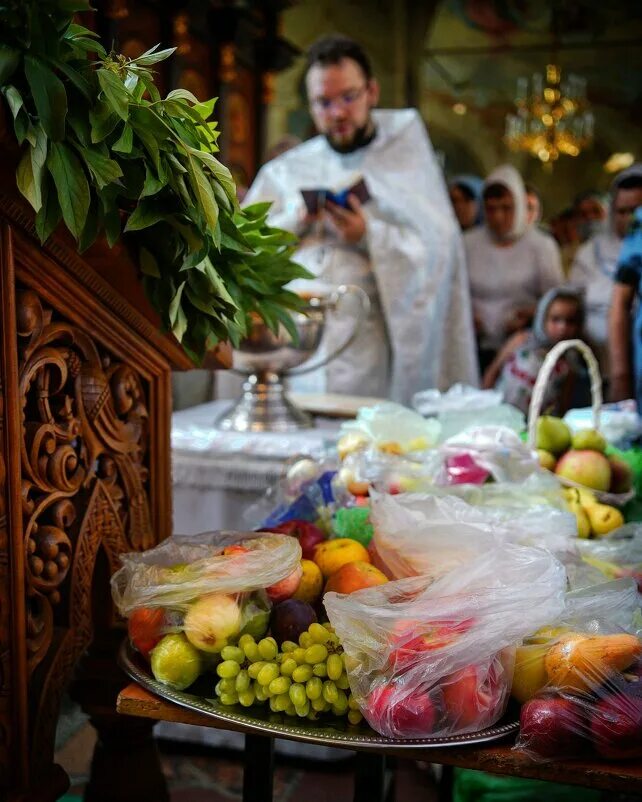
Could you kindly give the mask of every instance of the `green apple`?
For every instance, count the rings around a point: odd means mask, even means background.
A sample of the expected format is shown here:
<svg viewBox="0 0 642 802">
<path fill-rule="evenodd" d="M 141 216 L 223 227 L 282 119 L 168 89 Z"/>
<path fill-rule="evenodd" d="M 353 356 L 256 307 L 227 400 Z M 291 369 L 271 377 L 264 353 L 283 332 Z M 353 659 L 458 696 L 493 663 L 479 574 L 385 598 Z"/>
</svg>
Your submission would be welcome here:
<svg viewBox="0 0 642 802">
<path fill-rule="evenodd" d="M 241 610 L 235 598 L 227 594 L 219 593 L 213 593 L 202 597 L 192 604 L 185 615 L 184 628 L 186 637 L 196 648 L 209 653 L 219 653 L 230 641 L 238 636 L 241 630 L 242 620 Z"/>
<path fill-rule="evenodd" d="M 175 633 L 164 636 L 151 652 L 151 667 L 154 677 L 160 682 L 181 691 L 190 686 L 198 677 L 203 669 L 203 665 L 200 653 L 186 638 L 183 633 Z"/>
<path fill-rule="evenodd" d="M 537 420 L 536 443 L 536 448 L 547 451 L 555 455 L 559 455 L 568 449 L 571 443 L 571 432 L 569 428 L 561 419 L 551 416 L 542 416 Z"/>
<path fill-rule="evenodd" d="M 607 442 L 601 433 L 594 429 L 582 429 L 572 435 L 571 447 L 576 450 L 591 450 L 603 453 L 607 446 Z"/>
</svg>

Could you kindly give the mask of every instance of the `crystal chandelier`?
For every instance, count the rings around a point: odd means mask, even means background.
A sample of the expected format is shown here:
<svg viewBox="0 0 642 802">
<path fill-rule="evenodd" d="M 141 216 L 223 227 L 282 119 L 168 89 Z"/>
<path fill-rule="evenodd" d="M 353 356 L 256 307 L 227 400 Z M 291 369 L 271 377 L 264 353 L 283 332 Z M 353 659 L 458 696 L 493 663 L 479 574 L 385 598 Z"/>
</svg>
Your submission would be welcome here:
<svg viewBox="0 0 642 802">
<path fill-rule="evenodd" d="M 593 141 L 594 117 L 588 109 L 585 79 L 571 74 L 561 81 L 561 68 L 553 63 L 546 66 L 546 75 L 533 74 L 529 91 L 529 79 L 524 77 L 518 79 L 515 103 L 518 112 L 507 115 L 504 140 L 511 149 L 527 151 L 545 163 L 553 163 L 561 154 L 576 156 Z"/>
</svg>

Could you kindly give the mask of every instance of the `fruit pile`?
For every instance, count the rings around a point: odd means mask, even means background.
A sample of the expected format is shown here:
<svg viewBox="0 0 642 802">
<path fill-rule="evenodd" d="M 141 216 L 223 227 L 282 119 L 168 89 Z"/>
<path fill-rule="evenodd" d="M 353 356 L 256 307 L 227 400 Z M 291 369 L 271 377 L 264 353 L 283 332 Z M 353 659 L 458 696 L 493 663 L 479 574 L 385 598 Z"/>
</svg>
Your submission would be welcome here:
<svg viewBox="0 0 642 802">
<path fill-rule="evenodd" d="M 620 494 L 628 492 L 632 486 L 632 473 L 630 467 L 620 458 L 606 455 L 607 442 L 596 429 L 584 429 L 573 433 L 562 419 L 544 415 L 537 420 L 536 446 L 542 467 L 555 472 L 561 478 L 596 491 Z"/>
<path fill-rule="evenodd" d="M 343 650 L 331 625 L 314 622 L 298 637 L 298 642 L 286 640 L 279 646 L 273 637 L 262 638 L 257 642 L 250 634 L 242 635 L 236 646 L 225 646 L 221 652 L 222 661 L 215 667 L 219 680 L 214 690 L 223 705 L 241 704 L 245 708 L 257 704 L 269 704 L 271 712 L 282 712 L 288 715 L 315 720 L 323 713 L 330 713 L 335 716 L 346 716 L 351 724 L 357 724 L 363 719 L 359 707 L 351 694 L 344 662 Z"/>
<path fill-rule="evenodd" d="M 537 758 L 575 757 L 584 754 L 590 746 L 601 756 L 613 759 L 624 759 L 642 756 L 642 645 L 636 636 L 626 633 L 594 635 L 584 632 L 558 630 L 558 637 L 551 640 L 545 637 L 556 633 L 541 633 L 517 650 L 512 695 L 522 703 L 518 746 Z"/>
</svg>

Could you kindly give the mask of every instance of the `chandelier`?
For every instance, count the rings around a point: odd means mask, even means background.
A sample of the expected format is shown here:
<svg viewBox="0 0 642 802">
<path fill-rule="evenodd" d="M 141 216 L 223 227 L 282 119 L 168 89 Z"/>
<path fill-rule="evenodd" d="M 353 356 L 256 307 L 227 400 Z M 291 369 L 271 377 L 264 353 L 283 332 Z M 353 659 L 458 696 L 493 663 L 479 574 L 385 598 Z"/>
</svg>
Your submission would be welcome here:
<svg viewBox="0 0 642 802">
<path fill-rule="evenodd" d="M 560 66 L 548 64 L 545 75 L 534 74 L 529 87 L 529 80 L 525 76 L 518 79 L 515 103 L 517 112 L 507 115 L 504 140 L 511 149 L 525 151 L 549 164 L 557 160 L 561 154 L 575 157 L 593 141 L 594 118 L 588 107 L 586 96 L 586 80 L 570 73 L 562 82 Z"/>
</svg>

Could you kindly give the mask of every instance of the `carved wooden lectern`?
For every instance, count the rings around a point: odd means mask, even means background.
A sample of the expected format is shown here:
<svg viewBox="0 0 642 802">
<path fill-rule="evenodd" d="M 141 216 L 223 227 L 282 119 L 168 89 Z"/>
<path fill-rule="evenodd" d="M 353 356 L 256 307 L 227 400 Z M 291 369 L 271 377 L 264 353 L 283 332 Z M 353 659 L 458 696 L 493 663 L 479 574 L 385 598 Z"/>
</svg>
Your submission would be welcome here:
<svg viewBox="0 0 642 802">
<path fill-rule="evenodd" d="M 0 121 L 0 311 L 3 329 L 0 356 L 0 800 L 55 800 L 67 788 L 66 774 L 53 764 L 53 744 L 61 697 L 68 686 L 90 715 L 100 734 L 93 775 L 109 770 L 109 785 L 92 780 L 86 799 L 150 799 L 149 792 L 136 795 L 137 781 L 153 751 L 149 729 L 142 731 L 132 719 L 115 716 L 115 701 L 119 683 L 113 648 L 122 637 L 110 602 L 109 579 L 122 552 L 146 549 L 171 534 L 170 440 L 170 370 L 192 367 L 177 342 L 159 331 L 159 320 L 143 295 L 136 268 L 122 246 L 98 245 L 81 257 L 70 238 L 59 231 L 42 247 L 35 236 L 33 213 L 14 187 L 18 155 Z M 118 771 L 128 772 L 128 791 L 119 790 Z M 213 360 L 223 367 L 230 354 L 223 348 Z M 164 798 L 163 786 L 159 783 L 156 798 Z M 115 751 L 122 753 L 120 760 L 110 761 Z"/>
</svg>

